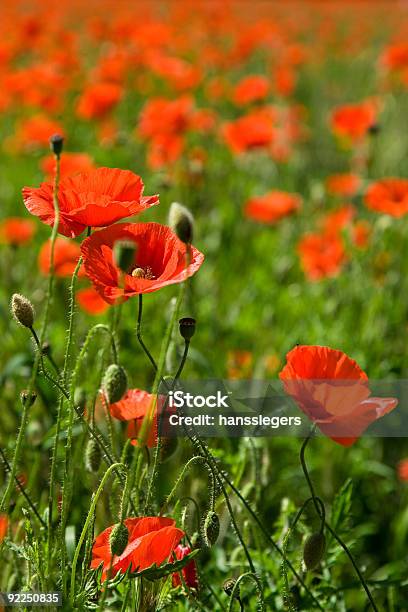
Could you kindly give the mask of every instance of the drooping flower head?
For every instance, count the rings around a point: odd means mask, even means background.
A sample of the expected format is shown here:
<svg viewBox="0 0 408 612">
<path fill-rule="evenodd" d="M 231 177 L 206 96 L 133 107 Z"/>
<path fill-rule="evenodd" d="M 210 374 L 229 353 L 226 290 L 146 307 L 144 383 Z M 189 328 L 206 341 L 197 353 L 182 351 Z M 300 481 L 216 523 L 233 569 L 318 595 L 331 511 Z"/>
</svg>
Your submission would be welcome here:
<svg viewBox="0 0 408 612">
<path fill-rule="evenodd" d="M 159 565 L 170 560 L 173 552 L 184 535 L 183 531 L 177 528 L 173 519 L 162 517 L 140 517 L 125 519 L 124 523 L 129 531 L 128 544 L 120 556 L 112 555 L 109 541 L 111 532 L 114 526 L 107 527 L 95 540 L 92 551 L 91 568 L 96 569 L 103 565 L 102 582 L 107 578 L 109 567 L 111 578 L 119 572 L 125 572 L 130 568 L 132 572 L 141 571 L 154 564 Z"/>
<path fill-rule="evenodd" d="M 326 435 L 343 446 L 350 446 L 356 441 L 371 423 L 394 409 L 398 402 L 395 398 L 384 398 L 372 397 L 366 374 L 355 361 L 341 351 L 322 346 L 310 346 L 300 345 L 291 350 L 286 357 L 287 362 L 279 376 L 283 382 L 285 391 L 294 399 L 300 408 L 320 429 Z"/>
<path fill-rule="evenodd" d="M 204 255 L 192 246 L 188 247 L 173 233 L 169 227 L 154 223 L 145 223 L 141 224 L 118 224 L 96 232 L 82 243 L 81 248 L 86 273 L 100 294 L 108 303 L 113 304 L 119 300 L 126 300 L 134 295 L 153 292 L 167 285 L 181 282 L 195 273 L 200 267 L 204 259 Z M 120 240 L 134 241 L 136 245 L 134 265 L 130 268 L 128 274 L 123 273 L 116 265 L 114 257 L 114 244 Z M 190 248 L 190 262 L 187 266 L 187 254 Z"/>
<path fill-rule="evenodd" d="M 80 234 L 88 227 L 104 227 L 124 218 L 137 214 L 158 203 L 158 195 L 146 197 L 142 195 L 144 187 L 142 179 L 131 171 L 112 168 L 101 167 L 93 171 L 66 178 L 62 180 L 59 186 L 58 197 L 60 212 L 59 232 L 65 236 L 74 237 Z M 33 215 L 38 216 L 44 223 L 53 226 L 55 217 L 53 199 L 53 182 L 46 182 L 41 184 L 39 188 L 25 187 L 23 191 L 23 197 L 26 207 Z"/>
</svg>

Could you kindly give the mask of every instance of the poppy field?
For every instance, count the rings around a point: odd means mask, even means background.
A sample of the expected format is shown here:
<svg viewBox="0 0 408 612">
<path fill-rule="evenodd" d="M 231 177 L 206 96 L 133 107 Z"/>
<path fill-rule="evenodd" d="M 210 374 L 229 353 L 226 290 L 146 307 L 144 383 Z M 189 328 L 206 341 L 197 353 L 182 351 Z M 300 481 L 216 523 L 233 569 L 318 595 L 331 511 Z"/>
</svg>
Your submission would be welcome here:
<svg viewBox="0 0 408 612">
<path fill-rule="evenodd" d="M 0 566 L 0 609 L 159 611 L 243 611 L 408 612 L 408 436 L 406 383 L 408 370 L 408 5 L 403 2 L 153 0 L 127 1 L 32 0 L 3 3 L 0 8 Z M 253 408 L 238 423 L 257 423 L 261 429 L 226 427 L 210 434 L 190 416 L 202 412 L 219 424 L 231 388 L 239 388 Z M 171 403 L 192 387 L 198 392 L 195 405 Z"/>
</svg>

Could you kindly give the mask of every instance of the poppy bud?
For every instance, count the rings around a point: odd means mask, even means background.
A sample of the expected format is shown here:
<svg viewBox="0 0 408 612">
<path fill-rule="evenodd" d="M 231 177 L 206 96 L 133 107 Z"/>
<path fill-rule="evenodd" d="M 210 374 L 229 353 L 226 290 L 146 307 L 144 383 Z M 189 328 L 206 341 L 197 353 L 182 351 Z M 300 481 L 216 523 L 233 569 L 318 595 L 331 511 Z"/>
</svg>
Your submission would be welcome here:
<svg viewBox="0 0 408 612">
<path fill-rule="evenodd" d="M 29 392 L 28 390 L 23 390 L 20 394 L 20 399 L 23 406 L 27 406 L 29 408 L 33 405 L 36 400 L 37 396 L 37 393 L 33 391 Z"/>
<path fill-rule="evenodd" d="M 318 532 L 314 533 L 307 538 L 304 547 L 303 554 L 303 558 L 306 570 L 310 571 L 314 569 L 318 566 L 322 559 L 324 554 L 326 541 L 323 533 Z"/>
<path fill-rule="evenodd" d="M 77 387 L 74 392 L 74 404 L 77 409 L 83 414 L 85 408 L 86 402 L 86 395 L 85 390 L 81 387 Z"/>
<path fill-rule="evenodd" d="M 122 522 L 115 524 L 110 534 L 109 540 L 110 548 L 112 555 L 120 556 L 123 552 L 128 544 L 129 534 L 127 526 Z"/>
<path fill-rule="evenodd" d="M 111 364 L 105 372 L 102 383 L 102 387 L 107 399 L 110 404 L 117 402 L 122 398 L 126 391 L 128 384 L 126 372 L 123 367 L 116 364 Z"/>
<path fill-rule="evenodd" d="M 115 242 L 113 250 L 114 261 L 117 267 L 125 273 L 129 274 L 135 262 L 135 257 L 137 248 L 137 244 L 133 241 L 129 240 L 119 240 Z"/>
<path fill-rule="evenodd" d="M 46 342 L 43 342 L 41 349 L 43 355 L 46 356 L 50 356 L 51 354 L 51 346 L 49 342 L 48 341 L 44 341 Z"/>
<path fill-rule="evenodd" d="M 102 455 L 100 447 L 96 440 L 94 438 L 90 438 L 87 444 L 85 455 L 85 465 L 88 471 L 93 472 L 97 472 L 100 466 Z"/>
<path fill-rule="evenodd" d="M 194 219 L 192 214 L 187 208 L 176 202 L 171 204 L 169 215 L 169 225 L 173 230 L 181 241 L 187 244 L 191 244 L 193 237 Z"/>
<path fill-rule="evenodd" d="M 236 579 L 232 578 L 228 578 L 223 584 L 223 589 L 226 594 L 230 597 L 233 591 L 234 587 L 236 583 Z M 235 591 L 235 598 L 239 599 L 240 593 L 239 585 L 238 587 Z"/>
<path fill-rule="evenodd" d="M 11 310 L 13 315 L 17 322 L 23 326 L 28 328 L 32 328 L 34 321 L 35 316 L 35 312 L 32 304 L 27 298 L 20 294 L 15 293 L 17 294 L 13 294 L 11 304 Z"/>
<path fill-rule="evenodd" d="M 203 539 L 206 546 L 210 547 L 215 544 L 218 538 L 220 529 L 220 525 L 218 516 L 215 511 L 209 511 L 204 521 L 202 531 Z"/>
<path fill-rule="evenodd" d="M 185 341 L 190 341 L 193 336 L 194 336 L 196 324 L 196 320 L 193 318 L 186 317 L 179 320 L 179 330 L 181 335 Z"/>
<path fill-rule="evenodd" d="M 59 157 L 62 151 L 63 147 L 64 139 L 62 135 L 58 134 L 54 134 L 50 139 L 50 147 L 52 152 L 58 157 Z"/>
</svg>

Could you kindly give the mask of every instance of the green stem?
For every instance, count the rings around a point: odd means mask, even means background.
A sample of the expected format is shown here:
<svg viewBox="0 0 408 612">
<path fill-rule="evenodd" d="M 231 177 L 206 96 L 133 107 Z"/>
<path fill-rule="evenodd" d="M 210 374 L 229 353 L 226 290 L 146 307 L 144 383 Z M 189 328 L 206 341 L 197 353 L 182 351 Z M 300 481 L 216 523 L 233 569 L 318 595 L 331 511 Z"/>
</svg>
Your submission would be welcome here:
<svg viewBox="0 0 408 612">
<path fill-rule="evenodd" d="M 234 599 L 238 600 L 240 604 L 241 610 L 244 610 L 243 605 L 239 597 L 239 589 L 240 583 L 247 579 L 251 580 L 255 583 L 258 594 L 258 603 L 260 612 L 264 612 L 266 608 L 265 607 L 265 602 L 263 596 L 262 586 L 260 581 L 257 575 L 253 572 L 247 572 L 247 573 L 240 575 L 236 581 L 232 590 L 230 597 L 228 612 L 232 612 L 232 608 Z"/>
<path fill-rule="evenodd" d="M 51 234 L 50 259 L 50 267 L 47 291 L 45 299 L 45 305 L 44 316 L 39 339 L 40 346 L 42 346 L 45 336 L 48 324 L 50 305 L 52 297 L 54 284 L 54 260 L 55 244 L 58 232 L 60 218 L 60 214 L 58 196 L 58 191 L 60 175 L 60 155 L 56 155 L 56 170 L 53 193 L 54 221 Z M 22 450 L 22 442 L 25 436 L 28 413 L 28 408 L 26 405 L 23 410 L 19 433 L 18 433 L 15 450 L 7 487 L 0 504 L 0 510 L 4 510 L 9 504 L 12 492 L 14 480 L 17 472 L 17 468 Z M 28 396 L 30 396 L 34 388 L 40 362 L 42 351 L 40 350 L 36 354 L 28 387 Z"/>
<path fill-rule="evenodd" d="M 324 525 L 344 551 L 349 559 L 356 573 L 372 607 L 375 612 L 379 612 L 377 607 L 374 601 L 365 579 L 361 572 L 348 547 L 345 543 L 330 525 L 325 520 Z M 300 458 L 304 475 L 307 482 L 315 505 L 316 511 L 319 517 L 324 521 L 324 515 L 317 501 L 312 482 L 310 478 L 305 459 L 305 450 L 314 430 L 314 428 L 302 445 L 300 454 Z"/>
</svg>

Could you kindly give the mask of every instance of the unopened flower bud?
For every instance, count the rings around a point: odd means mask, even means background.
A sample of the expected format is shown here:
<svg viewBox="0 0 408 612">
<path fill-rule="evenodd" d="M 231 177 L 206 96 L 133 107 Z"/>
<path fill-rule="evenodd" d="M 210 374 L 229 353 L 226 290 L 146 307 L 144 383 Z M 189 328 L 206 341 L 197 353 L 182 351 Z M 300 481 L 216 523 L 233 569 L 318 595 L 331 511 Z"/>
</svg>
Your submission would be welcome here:
<svg viewBox="0 0 408 612">
<path fill-rule="evenodd" d="M 86 394 L 85 390 L 81 387 L 77 387 L 74 392 L 74 404 L 77 409 L 83 414 L 85 409 L 86 401 Z"/>
<path fill-rule="evenodd" d="M 36 400 L 37 396 L 37 393 L 33 391 L 29 392 L 28 390 L 23 390 L 20 394 L 20 399 L 23 406 L 28 407 L 28 408 L 32 406 Z"/>
<path fill-rule="evenodd" d="M 194 335 L 196 326 L 196 321 L 194 318 L 186 317 L 179 320 L 179 328 L 180 334 L 185 341 L 190 341 Z"/>
<path fill-rule="evenodd" d="M 169 215 L 169 224 L 181 241 L 187 244 L 191 244 L 193 238 L 194 222 L 194 217 L 188 209 L 182 205 L 176 202 L 171 204 Z"/>
<path fill-rule="evenodd" d="M 323 557 L 325 550 L 326 541 L 325 537 L 323 533 L 318 532 L 314 533 L 307 538 L 304 546 L 303 555 L 304 565 L 308 571 L 314 570 L 320 563 Z"/>
<path fill-rule="evenodd" d="M 50 356 L 51 354 L 51 346 L 49 342 L 48 341 L 44 341 L 46 342 L 43 342 L 41 349 L 43 356 Z"/>
<path fill-rule="evenodd" d="M 204 542 L 207 547 L 214 545 L 218 538 L 220 529 L 220 525 L 218 516 L 215 511 L 209 511 L 204 521 L 202 529 L 202 534 Z"/>
<path fill-rule="evenodd" d="M 59 157 L 61 153 L 63 148 L 64 138 L 62 135 L 58 134 L 54 134 L 50 139 L 50 147 L 52 152 L 58 157 Z"/>
<path fill-rule="evenodd" d="M 124 551 L 127 545 L 128 545 L 129 533 L 127 526 L 122 522 L 115 524 L 110 534 L 109 540 L 110 548 L 112 555 L 120 556 Z"/>
<path fill-rule="evenodd" d="M 236 579 L 232 578 L 228 578 L 223 584 L 223 589 L 226 594 L 230 597 L 232 594 L 234 587 L 236 583 Z M 235 598 L 237 598 L 238 599 L 240 595 L 240 591 L 239 586 L 238 587 L 235 591 Z"/>
<path fill-rule="evenodd" d="M 13 315 L 17 322 L 23 326 L 31 329 L 34 323 L 35 313 L 34 308 L 32 304 L 27 298 L 20 294 L 15 293 L 17 294 L 13 294 L 11 304 L 11 310 Z"/>
<path fill-rule="evenodd" d="M 137 248 L 137 243 L 131 240 L 119 240 L 115 242 L 113 249 L 113 253 L 114 261 L 117 267 L 126 274 L 130 273 L 135 264 L 135 259 Z"/>
<path fill-rule="evenodd" d="M 116 364 L 111 364 L 105 372 L 102 383 L 102 388 L 109 403 L 114 403 L 120 400 L 126 392 L 128 384 L 126 372 L 123 367 Z"/>
<path fill-rule="evenodd" d="M 86 447 L 85 458 L 85 465 L 88 471 L 93 472 L 97 472 L 100 466 L 102 455 L 100 447 L 96 440 L 92 437 L 88 442 Z"/>
</svg>

